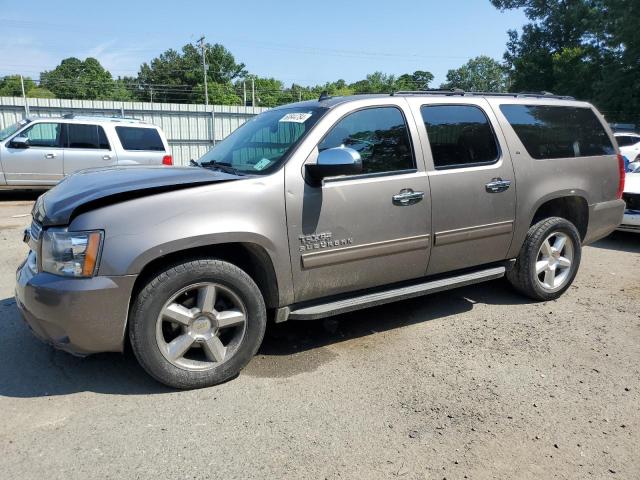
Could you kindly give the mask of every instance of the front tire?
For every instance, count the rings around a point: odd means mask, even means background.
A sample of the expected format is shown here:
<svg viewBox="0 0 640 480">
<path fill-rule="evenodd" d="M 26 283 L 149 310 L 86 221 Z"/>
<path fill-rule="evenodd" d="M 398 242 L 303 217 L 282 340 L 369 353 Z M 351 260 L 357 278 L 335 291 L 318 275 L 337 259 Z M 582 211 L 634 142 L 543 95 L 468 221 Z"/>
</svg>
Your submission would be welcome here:
<svg viewBox="0 0 640 480">
<path fill-rule="evenodd" d="M 530 227 L 513 269 L 507 272 L 507 278 L 516 290 L 535 300 L 542 301 L 554 300 L 560 297 L 571 285 L 577 273 L 581 258 L 581 242 L 579 234 L 575 226 L 566 219 L 558 217 L 552 217 L 540 221 Z"/>
<path fill-rule="evenodd" d="M 129 335 L 132 349 L 141 366 L 155 379 L 171 387 L 185 389 L 206 387 L 221 383 L 237 375 L 256 353 L 262 341 L 266 326 L 266 311 L 264 301 L 259 288 L 247 273 L 230 263 L 213 259 L 200 259 L 173 265 L 159 273 L 144 286 L 133 303 L 130 315 Z"/>
</svg>

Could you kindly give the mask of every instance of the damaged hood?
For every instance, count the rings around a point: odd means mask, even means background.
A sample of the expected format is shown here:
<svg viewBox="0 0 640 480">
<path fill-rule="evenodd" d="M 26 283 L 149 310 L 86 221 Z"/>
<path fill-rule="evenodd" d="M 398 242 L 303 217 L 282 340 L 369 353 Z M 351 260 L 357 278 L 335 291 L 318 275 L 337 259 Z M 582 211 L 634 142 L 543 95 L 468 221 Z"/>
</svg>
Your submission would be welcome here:
<svg viewBox="0 0 640 480">
<path fill-rule="evenodd" d="M 232 174 L 195 167 L 136 166 L 83 170 L 66 178 L 55 187 L 38 198 L 32 211 L 33 219 L 45 226 L 68 225 L 72 217 L 83 211 L 105 205 L 143 196 L 179 189 L 235 180 L 242 178 Z"/>
</svg>

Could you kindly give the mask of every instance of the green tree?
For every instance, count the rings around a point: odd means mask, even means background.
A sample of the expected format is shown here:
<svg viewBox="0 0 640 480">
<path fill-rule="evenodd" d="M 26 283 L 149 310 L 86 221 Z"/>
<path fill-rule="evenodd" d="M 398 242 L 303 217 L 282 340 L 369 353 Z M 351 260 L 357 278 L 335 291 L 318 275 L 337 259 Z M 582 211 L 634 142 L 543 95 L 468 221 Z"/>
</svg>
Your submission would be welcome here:
<svg viewBox="0 0 640 480">
<path fill-rule="evenodd" d="M 138 82 L 141 86 L 137 91 L 137 95 L 140 99 L 150 101 L 152 92 L 154 101 L 181 103 L 204 103 L 203 87 L 204 79 L 201 53 L 200 49 L 190 43 L 182 47 L 181 53 L 171 48 L 149 62 L 142 65 L 138 75 Z M 240 98 L 236 95 L 229 95 L 229 89 L 233 90 L 232 81 L 247 74 L 244 63 L 236 63 L 235 56 L 220 44 L 206 44 L 207 81 L 210 94 L 210 103 L 237 103 Z"/>
<path fill-rule="evenodd" d="M 29 90 L 26 94 L 27 97 L 32 98 L 56 98 L 56 97 L 53 92 L 45 88 L 41 87 L 34 87 Z"/>
<path fill-rule="evenodd" d="M 433 81 L 434 77 L 431 72 L 418 70 L 411 74 L 404 74 L 398 77 L 396 84 L 397 90 L 428 90 L 430 87 L 430 83 Z"/>
<path fill-rule="evenodd" d="M 538 91 L 543 90 L 575 96 L 594 102 L 611 120 L 640 122 L 640 32 L 636 24 L 640 13 L 640 2 L 625 0 L 560 0 L 552 2 L 544 0 L 491 0 L 493 5 L 501 9 L 523 8 L 531 23 L 524 26 L 521 33 L 510 31 L 504 59 L 514 91 Z"/>
<path fill-rule="evenodd" d="M 41 86 L 54 93 L 57 98 L 78 99 L 111 99 L 115 89 L 115 83 L 110 73 L 94 58 L 89 57 L 83 61 L 75 57 L 71 57 L 63 60 L 54 70 L 41 72 Z"/>
<path fill-rule="evenodd" d="M 22 88 L 21 84 L 20 75 L 10 75 L 0 79 L 0 96 L 22 96 Z M 32 89 L 36 88 L 36 83 L 31 79 L 25 76 L 24 83 L 25 93 Z"/>
<path fill-rule="evenodd" d="M 458 88 L 467 91 L 503 92 L 507 90 L 507 78 L 503 67 L 495 60 L 487 56 L 480 56 L 470 60 L 459 68 L 449 70 L 446 77 L 448 81 L 440 86 L 445 89 Z"/>
</svg>

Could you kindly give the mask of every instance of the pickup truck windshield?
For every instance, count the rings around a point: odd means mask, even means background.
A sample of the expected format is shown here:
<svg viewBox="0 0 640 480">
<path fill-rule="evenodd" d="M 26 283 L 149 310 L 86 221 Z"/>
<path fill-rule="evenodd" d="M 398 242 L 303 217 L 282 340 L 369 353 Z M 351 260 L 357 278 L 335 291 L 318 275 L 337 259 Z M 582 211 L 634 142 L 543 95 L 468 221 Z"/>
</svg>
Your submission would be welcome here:
<svg viewBox="0 0 640 480">
<path fill-rule="evenodd" d="M 0 130 L 0 141 L 3 141 L 16 132 L 29 122 L 30 121 L 25 119 L 20 121 L 5 128 Z"/>
<path fill-rule="evenodd" d="M 276 169 L 289 153 L 328 109 L 313 107 L 296 107 L 284 109 L 269 110 L 251 119 L 201 157 L 198 163 L 204 167 L 226 167 L 242 174 L 261 175 L 270 173 Z"/>
</svg>

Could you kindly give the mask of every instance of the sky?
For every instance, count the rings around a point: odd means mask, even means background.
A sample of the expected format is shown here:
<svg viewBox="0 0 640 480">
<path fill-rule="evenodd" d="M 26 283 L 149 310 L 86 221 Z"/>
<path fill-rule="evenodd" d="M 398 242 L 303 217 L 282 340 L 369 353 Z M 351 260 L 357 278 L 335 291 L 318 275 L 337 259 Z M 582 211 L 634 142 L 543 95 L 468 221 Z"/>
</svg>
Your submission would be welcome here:
<svg viewBox="0 0 640 480">
<path fill-rule="evenodd" d="M 220 2 L 216 0 L 198 2 L 186 0 L 168 3 L 145 0 L 113 0 L 101 2 L 88 0 L 40 1 L 21 2 L 0 0 L 0 76 L 18 73 L 37 79 L 41 71 L 54 68 L 64 58 L 72 56 L 80 58 L 95 57 L 116 77 L 124 75 L 135 76 L 141 63 L 149 61 L 169 48 L 179 49 L 205 35 L 207 42 L 222 44 L 234 54 L 236 61 L 245 63 L 250 73 L 282 80 L 287 84 L 314 85 L 341 78 L 349 82 L 356 81 L 375 71 L 398 75 L 419 70 L 431 71 L 435 76 L 433 87 L 445 82 L 448 69 L 456 68 L 475 56 L 487 55 L 501 61 L 507 40 L 507 30 L 520 28 L 527 21 L 522 11 L 499 12 L 488 0 L 441 0 L 366 2 L 326 0 L 316 3 L 296 1 L 262 2 L 250 0 Z"/>
</svg>

